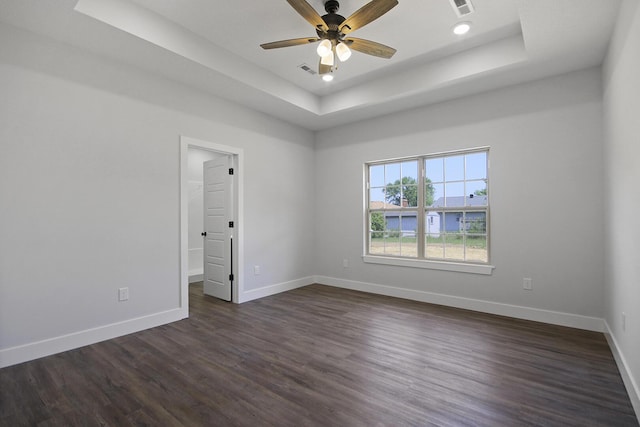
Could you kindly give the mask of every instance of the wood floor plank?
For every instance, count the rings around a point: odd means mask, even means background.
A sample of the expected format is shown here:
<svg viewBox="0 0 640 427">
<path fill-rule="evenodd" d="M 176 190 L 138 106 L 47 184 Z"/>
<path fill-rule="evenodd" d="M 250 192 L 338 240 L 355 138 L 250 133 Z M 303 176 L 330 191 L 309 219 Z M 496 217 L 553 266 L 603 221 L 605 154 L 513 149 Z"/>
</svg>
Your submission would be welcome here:
<svg viewBox="0 0 640 427">
<path fill-rule="evenodd" d="M 191 285 L 189 319 L 0 370 L 0 426 L 138 426 L 582 426 L 638 426 L 638 422 L 603 334 L 316 285 L 309 286 L 236 306 L 202 295 L 202 284 Z"/>
</svg>

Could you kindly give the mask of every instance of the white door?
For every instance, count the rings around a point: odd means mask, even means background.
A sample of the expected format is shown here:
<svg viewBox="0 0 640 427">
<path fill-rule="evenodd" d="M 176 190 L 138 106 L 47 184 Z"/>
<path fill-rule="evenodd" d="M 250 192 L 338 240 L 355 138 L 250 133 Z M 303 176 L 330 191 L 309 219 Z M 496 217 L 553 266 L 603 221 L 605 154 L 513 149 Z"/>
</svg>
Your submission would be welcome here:
<svg viewBox="0 0 640 427">
<path fill-rule="evenodd" d="M 233 279 L 232 264 L 232 246 L 233 230 L 231 222 L 233 221 L 232 174 L 232 157 L 227 155 L 204 163 L 204 230 L 204 293 L 230 302 L 232 298 L 232 283 Z"/>
</svg>

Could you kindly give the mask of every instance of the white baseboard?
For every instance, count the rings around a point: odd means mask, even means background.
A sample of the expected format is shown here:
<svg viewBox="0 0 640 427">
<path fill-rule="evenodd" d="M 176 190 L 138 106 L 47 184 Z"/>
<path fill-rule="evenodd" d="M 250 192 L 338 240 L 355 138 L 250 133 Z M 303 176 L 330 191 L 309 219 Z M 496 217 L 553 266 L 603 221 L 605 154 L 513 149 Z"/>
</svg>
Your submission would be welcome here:
<svg viewBox="0 0 640 427">
<path fill-rule="evenodd" d="M 176 321 L 189 317 L 182 308 L 171 310 L 133 319 L 86 330 L 23 345 L 0 350 L 0 368 L 13 365 L 92 344 Z"/>
<path fill-rule="evenodd" d="M 292 281 L 275 284 L 243 292 L 239 295 L 238 302 L 242 303 L 272 295 L 309 285 L 315 283 L 315 277 L 304 277 L 306 278 L 297 279 Z"/>
<path fill-rule="evenodd" d="M 407 299 L 493 314 L 563 326 L 599 332 L 604 332 L 604 324 L 603 319 L 599 318 L 526 307 L 493 302 L 409 289 L 369 283 L 322 276 L 315 276 L 315 282 L 320 284 Z"/>
<path fill-rule="evenodd" d="M 193 283 L 203 281 L 203 273 L 201 272 L 199 273 L 189 272 L 189 276 L 188 277 L 189 283 Z"/>
<path fill-rule="evenodd" d="M 633 407 L 640 424 L 640 389 L 628 366 L 627 362 L 606 320 L 604 321 L 605 327 L 605 336 L 614 357 Z"/>
</svg>

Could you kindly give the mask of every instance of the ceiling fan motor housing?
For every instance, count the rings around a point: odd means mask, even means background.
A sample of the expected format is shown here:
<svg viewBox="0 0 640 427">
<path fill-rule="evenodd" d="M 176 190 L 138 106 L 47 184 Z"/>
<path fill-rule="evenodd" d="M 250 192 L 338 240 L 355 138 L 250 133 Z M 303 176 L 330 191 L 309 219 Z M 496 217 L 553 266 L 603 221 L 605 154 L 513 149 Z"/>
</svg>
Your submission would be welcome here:
<svg viewBox="0 0 640 427">
<path fill-rule="evenodd" d="M 325 4 L 326 15 L 322 16 L 323 21 L 327 24 L 328 30 L 324 33 L 318 29 L 317 31 L 320 38 L 326 38 L 337 41 L 344 37 L 344 34 L 341 34 L 339 30 L 340 26 L 345 20 L 346 18 L 336 13 L 339 9 L 339 2 L 335 0 L 328 0 Z"/>
<path fill-rule="evenodd" d="M 325 3 L 325 10 L 327 13 L 334 14 L 339 10 L 339 2 L 336 0 L 327 0 Z"/>
</svg>

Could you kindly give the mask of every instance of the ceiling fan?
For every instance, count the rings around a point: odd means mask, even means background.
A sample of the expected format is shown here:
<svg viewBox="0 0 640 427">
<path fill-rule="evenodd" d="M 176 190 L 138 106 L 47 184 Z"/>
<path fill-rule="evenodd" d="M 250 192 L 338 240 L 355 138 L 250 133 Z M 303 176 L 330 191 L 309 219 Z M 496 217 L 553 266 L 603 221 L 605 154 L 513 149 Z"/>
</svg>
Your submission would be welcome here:
<svg viewBox="0 0 640 427">
<path fill-rule="evenodd" d="M 372 22 L 386 13 L 398 4 L 398 0 L 373 0 L 362 7 L 346 19 L 337 13 L 339 6 L 339 2 L 335 0 L 326 0 L 324 10 L 328 13 L 321 17 L 312 6 L 305 0 L 286 0 L 303 18 L 313 25 L 318 37 L 297 38 L 261 44 L 262 49 L 270 49 L 294 46 L 313 43 L 320 41 L 317 52 L 320 57 L 319 74 L 324 77 L 329 76 L 335 69 L 336 57 L 342 62 L 346 61 L 351 55 L 351 49 L 373 56 L 389 59 L 395 54 L 396 49 L 368 40 L 347 36 L 352 32 Z"/>
</svg>

